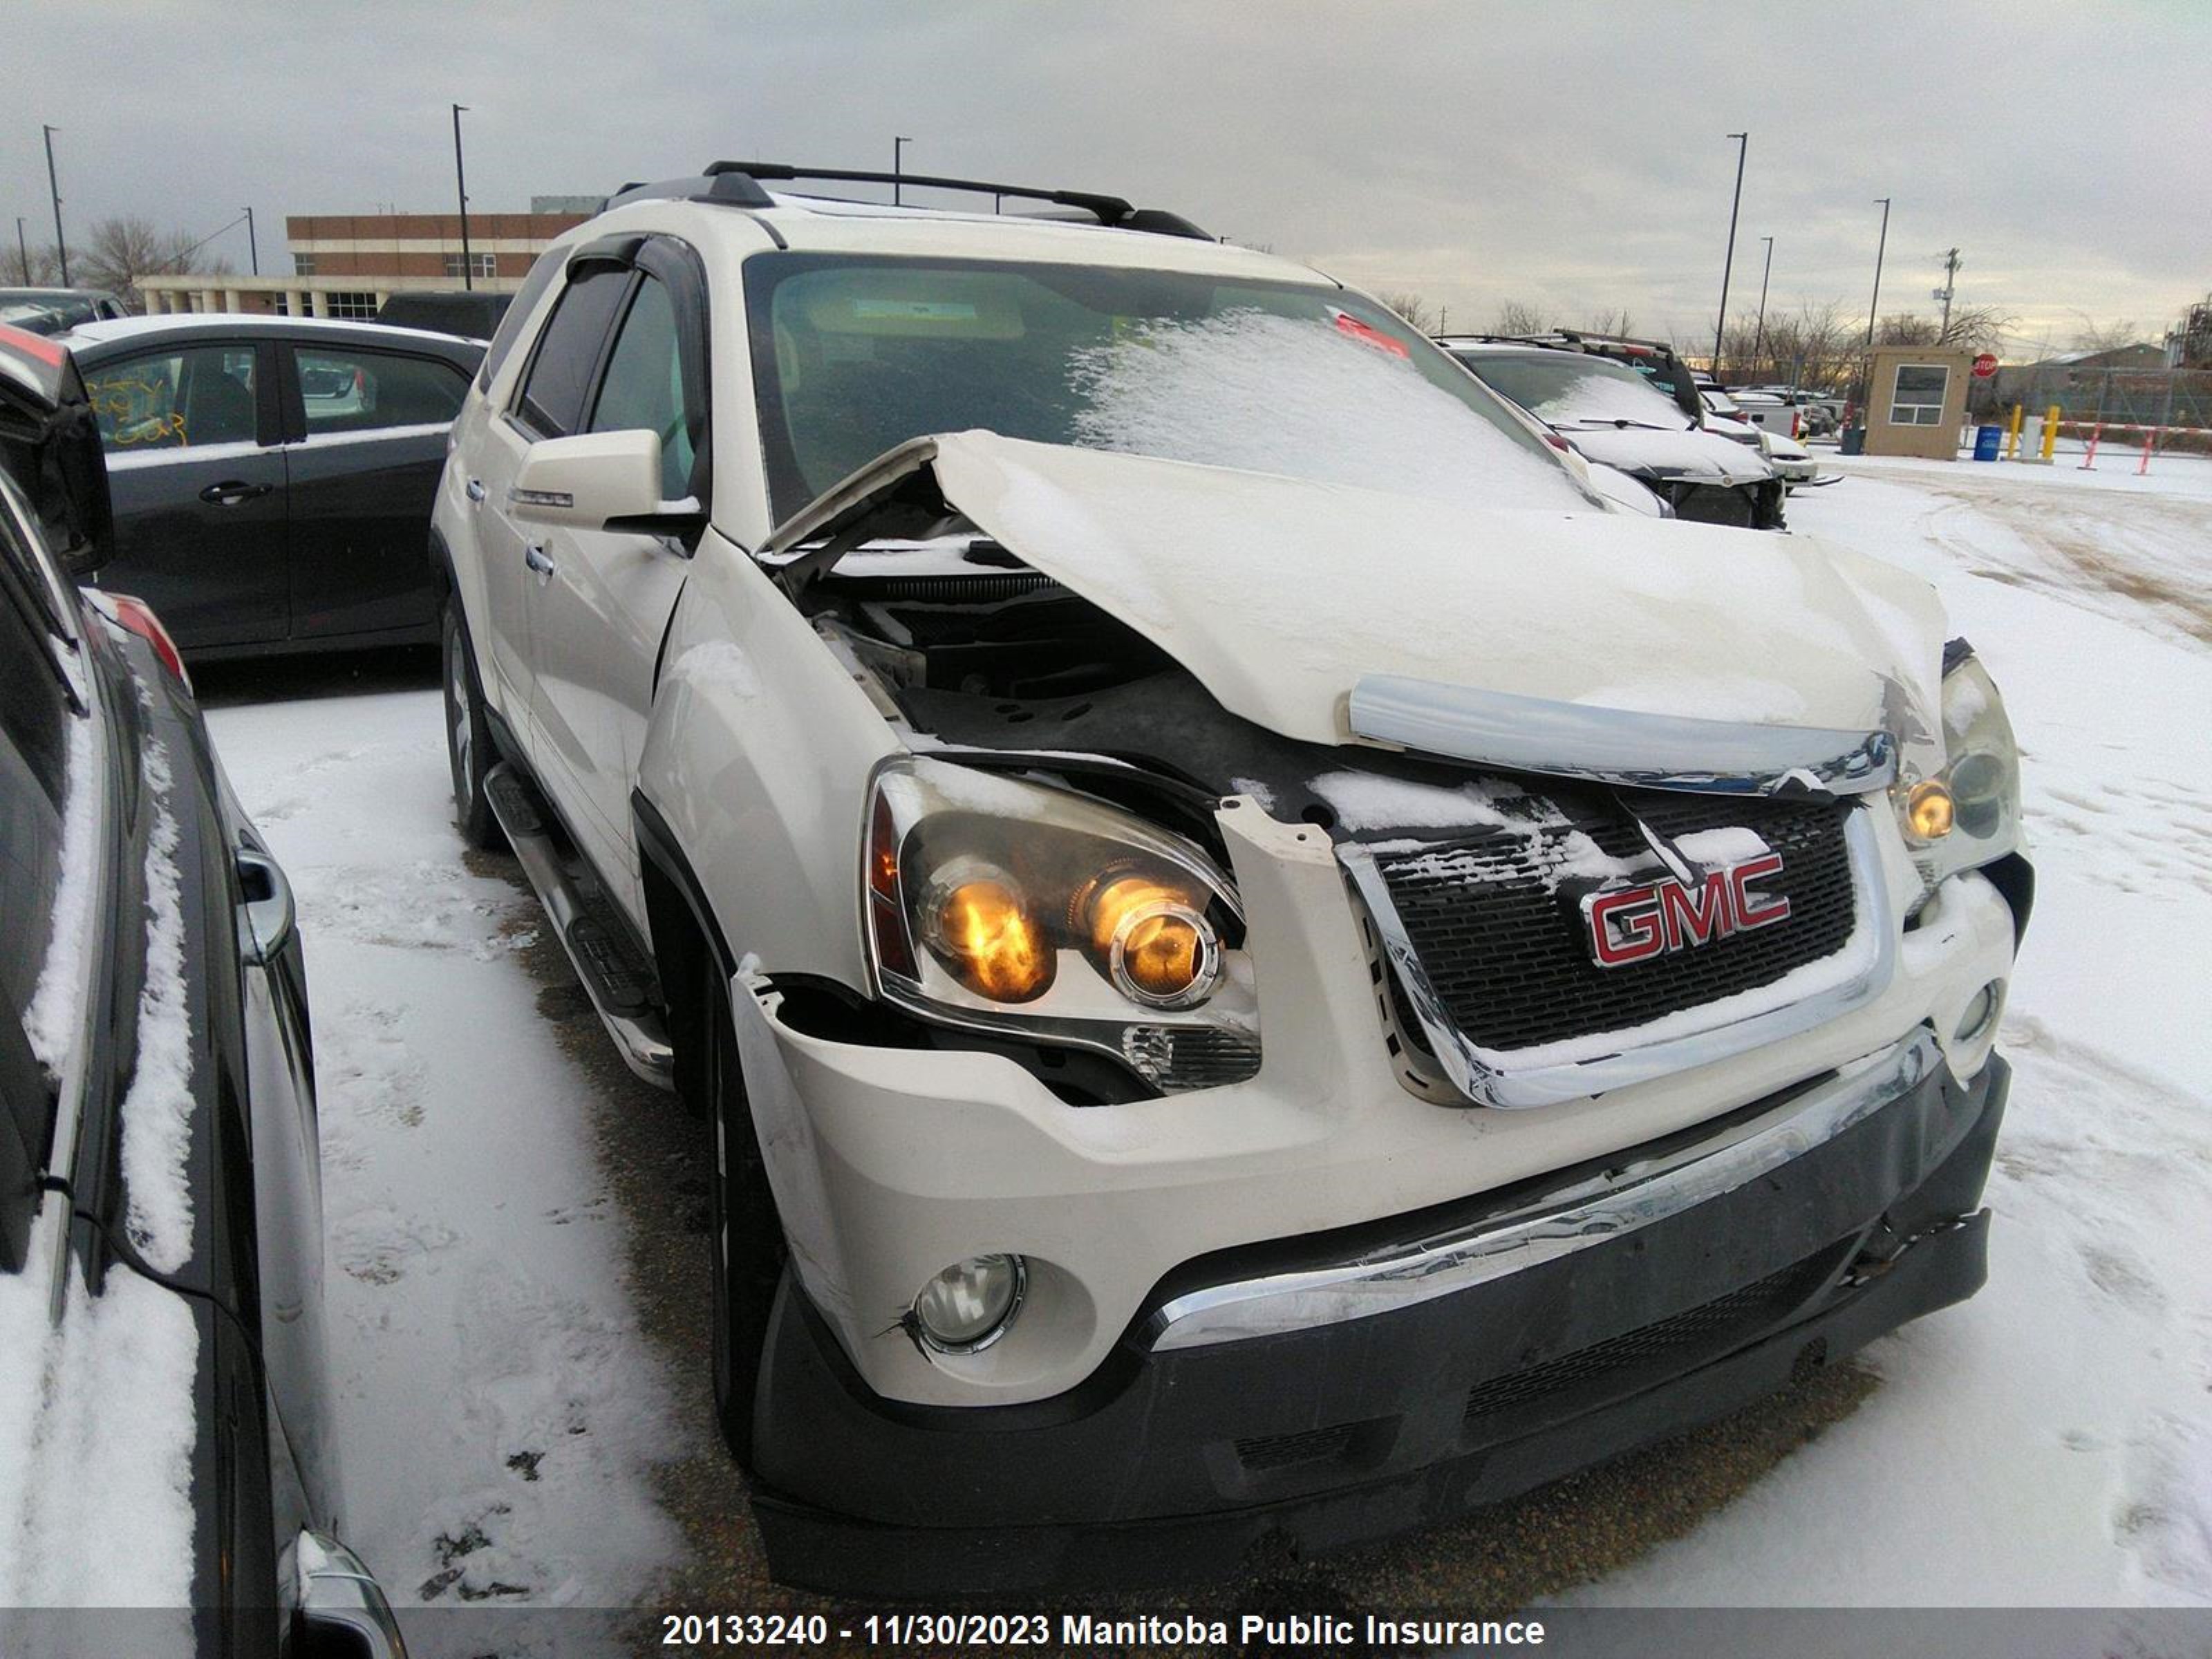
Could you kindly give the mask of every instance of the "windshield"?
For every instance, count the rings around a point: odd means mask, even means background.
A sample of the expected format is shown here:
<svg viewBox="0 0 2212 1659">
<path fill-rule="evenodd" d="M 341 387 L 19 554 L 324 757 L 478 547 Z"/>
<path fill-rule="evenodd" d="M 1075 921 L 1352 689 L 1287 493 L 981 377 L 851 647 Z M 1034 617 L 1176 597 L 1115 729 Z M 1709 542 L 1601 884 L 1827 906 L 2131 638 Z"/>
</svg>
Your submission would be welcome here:
<svg viewBox="0 0 2212 1659">
<path fill-rule="evenodd" d="M 780 520 L 890 447 L 921 434 L 980 428 L 1004 435 L 1510 507 L 1583 507 L 1589 500 L 1543 442 L 1416 331 L 1375 304 L 1332 287 L 1256 283 L 1154 270 L 785 253 L 755 256 L 746 266 L 757 403 L 774 513 Z"/>
<path fill-rule="evenodd" d="M 1672 399 L 1633 369 L 1601 358 L 1569 351 L 1543 350 L 1528 353 L 1466 352 L 1459 359 L 1486 384 L 1547 422 L 1567 427 L 1586 422 L 1620 423 L 1678 430 L 1686 428 L 1689 422 Z"/>
</svg>

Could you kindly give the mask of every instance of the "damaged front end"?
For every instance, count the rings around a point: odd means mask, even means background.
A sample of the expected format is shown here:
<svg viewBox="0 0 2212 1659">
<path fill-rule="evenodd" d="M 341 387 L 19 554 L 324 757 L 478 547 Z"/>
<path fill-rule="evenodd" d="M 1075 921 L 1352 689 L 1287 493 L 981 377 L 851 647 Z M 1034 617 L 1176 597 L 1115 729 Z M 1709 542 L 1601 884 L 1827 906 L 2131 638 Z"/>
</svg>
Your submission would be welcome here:
<svg viewBox="0 0 2212 1659">
<path fill-rule="evenodd" d="M 1700 681 L 1650 563 L 1536 595 L 1516 573 L 1486 592 L 1483 556 L 1440 543 L 1435 507 L 1246 475 L 966 434 L 915 441 L 832 491 L 771 537 L 763 559 L 906 744 L 872 786 L 862 906 L 876 998 L 933 1027 L 1112 1061 L 1139 1097 L 1242 1082 L 1261 1068 L 1264 1024 L 1221 814 L 1256 811 L 1332 848 L 1360 924 L 1390 1068 L 1410 1092 L 1438 1102 L 1522 1108 L 1576 1099 L 1703 1066 L 1825 1024 L 1876 998 L 1889 982 L 1909 884 L 1885 857 L 1883 791 L 1929 773 L 1941 757 L 1914 656 L 1932 638 L 1901 581 L 1861 605 L 1802 557 L 1780 584 L 1798 597 L 1799 674 L 1761 684 L 1742 671 L 1751 633 L 1699 586 L 1681 597 L 1710 632 Z M 1582 599 L 1595 627 L 1624 629 L 1597 664 L 1618 680 L 1593 701 L 1586 670 L 1523 627 L 1453 629 L 1451 617 Z M 1287 607 L 1274 585 L 1363 530 L 1362 510 L 1403 517 L 1399 547 L 1355 592 L 1301 594 Z M 1422 613 L 1372 592 L 1400 555 L 1458 579 Z M 1698 550 L 1705 576 L 1758 570 L 1727 540 Z M 1718 717 L 1757 700 L 1800 716 L 1791 721 Z M 1493 678 L 1488 689 L 1442 679 L 1447 655 Z M 1554 526 L 1504 515 L 1492 532 L 1548 537 Z M 1121 488 L 1128 529 L 1092 487 L 1100 473 Z M 1180 611 L 1171 577 L 1188 572 L 1199 610 Z M 1180 570 L 1155 553 L 1170 538 L 1192 549 Z M 1243 583 L 1252 617 L 1217 610 Z"/>
</svg>

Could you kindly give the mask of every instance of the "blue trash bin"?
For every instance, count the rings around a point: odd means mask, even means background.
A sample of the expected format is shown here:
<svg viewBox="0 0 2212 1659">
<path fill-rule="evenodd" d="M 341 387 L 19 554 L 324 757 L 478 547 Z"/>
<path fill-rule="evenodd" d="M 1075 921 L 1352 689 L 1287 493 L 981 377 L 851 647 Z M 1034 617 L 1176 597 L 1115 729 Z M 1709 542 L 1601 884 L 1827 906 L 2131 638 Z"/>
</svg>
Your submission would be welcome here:
<svg viewBox="0 0 2212 1659">
<path fill-rule="evenodd" d="M 1994 462 L 1999 459 L 2002 443 L 2002 428 L 1995 424 L 1983 424 L 1977 428 L 1973 457 L 1976 461 Z"/>
</svg>

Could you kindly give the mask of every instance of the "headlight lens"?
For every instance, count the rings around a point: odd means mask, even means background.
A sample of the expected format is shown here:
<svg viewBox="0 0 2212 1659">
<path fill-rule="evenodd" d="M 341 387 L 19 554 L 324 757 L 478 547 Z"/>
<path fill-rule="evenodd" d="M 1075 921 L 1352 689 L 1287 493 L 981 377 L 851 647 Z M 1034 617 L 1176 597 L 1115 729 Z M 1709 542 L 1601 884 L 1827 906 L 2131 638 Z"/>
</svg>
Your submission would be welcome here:
<svg viewBox="0 0 2212 1659">
<path fill-rule="evenodd" d="M 1206 1086 L 1249 1077 L 1259 1066 L 1258 1023 L 1239 906 L 1228 877 L 1201 849 L 1127 812 L 1090 799 L 991 772 L 915 757 L 888 763 L 877 775 L 865 862 L 870 954 L 884 998 L 933 1019 L 1109 1053 L 1164 1090 Z"/>
<path fill-rule="evenodd" d="M 1902 828 L 1923 878 L 1923 896 L 1950 874 L 1984 865 L 2018 849 L 2021 839 L 2021 790 L 2018 750 L 1999 691 L 1978 659 L 1968 655 L 1946 674 L 1942 689 L 1945 766 L 1936 776 L 1899 787 L 1895 795 Z"/>
</svg>

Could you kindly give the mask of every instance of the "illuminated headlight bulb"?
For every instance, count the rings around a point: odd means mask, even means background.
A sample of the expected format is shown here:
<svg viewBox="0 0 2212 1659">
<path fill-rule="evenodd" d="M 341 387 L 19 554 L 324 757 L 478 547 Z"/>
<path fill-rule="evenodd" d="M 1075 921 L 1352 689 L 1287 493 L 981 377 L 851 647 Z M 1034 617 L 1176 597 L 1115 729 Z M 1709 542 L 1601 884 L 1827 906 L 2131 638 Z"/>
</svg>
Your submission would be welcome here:
<svg viewBox="0 0 2212 1659">
<path fill-rule="evenodd" d="M 1021 1256 L 1001 1254 L 967 1259 L 947 1267 L 930 1279 L 916 1295 L 912 1308 L 913 1328 L 925 1346 L 939 1352 L 956 1354 L 980 1352 L 1001 1338 L 1018 1316 L 1026 1288 L 1026 1267 Z"/>
<path fill-rule="evenodd" d="M 1055 963 L 1051 948 L 1011 877 L 990 864 L 963 859 L 933 877 L 922 909 L 926 936 L 932 949 L 971 988 L 1000 1002 L 1021 1002 L 1035 999 L 1050 987 Z"/>
<path fill-rule="evenodd" d="M 1089 902 L 1089 928 L 1093 948 L 1105 961 L 1109 977 L 1122 994 L 1140 1003 L 1157 1007 L 1185 1007 L 1203 1000 L 1218 985 L 1221 973 L 1218 939 L 1205 916 L 1179 892 L 1143 877 L 1131 875 L 1111 878 L 1097 890 Z"/>
<path fill-rule="evenodd" d="M 1929 779 L 1913 787 L 1906 799 L 1905 822 L 1907 832 L 1914 841 L 1925 845 L 1940 840 L 1949 833 L 1954 824 L 1954 804 L 1951 791 L 1942 781 Z"/>
</svg>

